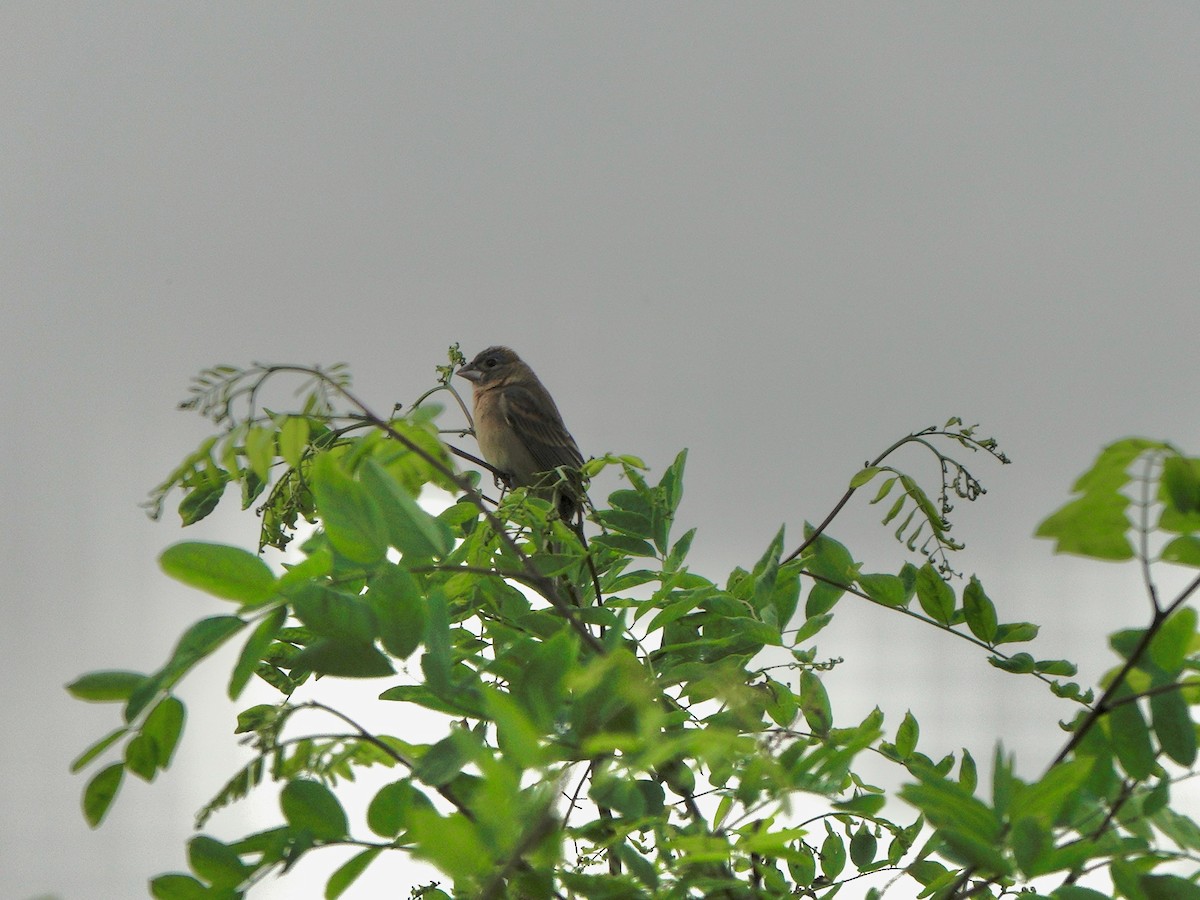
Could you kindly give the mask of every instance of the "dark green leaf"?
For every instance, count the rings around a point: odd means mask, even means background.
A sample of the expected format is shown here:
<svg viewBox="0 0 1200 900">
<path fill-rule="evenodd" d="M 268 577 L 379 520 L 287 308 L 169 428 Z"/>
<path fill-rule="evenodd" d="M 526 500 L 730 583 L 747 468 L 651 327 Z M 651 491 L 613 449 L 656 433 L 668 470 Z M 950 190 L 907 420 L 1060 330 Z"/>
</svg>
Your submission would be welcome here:
<svg viewBox="0 0 1200 900">
<path fill-rule="evenodd" d="M 211 900 L 211 894 L 206 886 L 191 876 L 181 873 L 168 873 L 153 878 L 150 883 L 151 896 L 157 900 Z"/>
<path fill-rule="evenodd" d="M 988 662 L 998 668 L 1016 674 L 1026 674 L 1031 673 L 1035 670 L 1036 662 L 1030 654 L 1022 652 L 1007 658 L 996 656 L 988 656 Z"/>
<path fill-rule="evenodd" d="M 178 511 L 183 527 L 191 525 L 203 519 L 211 513 L 218 505 L 227 483 L 227 478 L 221 478 L 212 483 L 205 483 L 190 490 L 179 504 Z"/>
<path fill-rule="evenodd" d="M 268 566 L 256 555 L 240 548 L 205 542 L 182 542 L 167 549 L 160 555 L 160 564 L 164 572 L 177 580 L 218 597 L 252 605 L 266 601 L 275 593 L 276 579 Z"/>
<path fill-rule="evenodd" d="M 874 861 L 877 848 L 877 837 L 863 824 L 858 829 L 851 839 L 849 851 L 850 859 L 859 870 L 869 865 Z"/>
<path fill-rule="evenodd" d="M 68 692 L 77 699 L 92 702 L 125 702 L 133 692 L 146 678 L 144 674 L 127 671 L 108 670 L 89 673 L 81 677 L 67 686 Z"/>
<path fill-rule="evenodd" d="M 238 854 L 228 845 L 206 835 L 198 835 L 190 840 L 188 844 L 189 865 L 197 875 L 215 887 L 237 887 L 252 871 L 249 866 L 243 864 Z"/>
<path fill-rule="evenodd" d="M 125 745 L 125 768 L 133 774 L 147 781 L 152 781 L 157 771 L 157 749 L 152 739 L 140 734 L 135 736 Z"/>
<path fill-rule="evenodd" d="M 304 779 L 294 779 L 286 784 L 280 795 L 281 809 L 288 824 L 294 828 L 306 830 L 319 840 L 337 840 L 347 836 L 348 822 L 342 806 L 330 789 L 320 782 Z"/>
<path fill-rule="evenodd" d="M 69 770 L 73 773 L 78 772 L 94 759 L 114 744 L 130 731 L 126 726 L 114 730 L 91 745 L 72 762 Z"/>
<path fill-rule="evenodd" d="M 331 638 L 318 640 L 301 651 L 294 661 L 294 666 L 319 674 L 355 678 L 369 678 L 390 675 L 395 671 L 388 658 L 371 643 L 354 641 L 346 639 Z"/>
<path fill-rule="evenodd" d="M 826 734 L 832 725 L 832 716 L 829 698 L 819 677 L 810 669 L 805 669 L 800 676 L 800 696 L 801 710 L 811 729 L 818 734 Z"/>
<path fill-rule="evenodd" d="M 1154 753 L 1147 725 L 1137 702 L 1125 702 L 1114 706 L 1107 717 L 1109 725 L 1107 732 L 1118 759 L 1128 775 L 1137 780 L 1143 780 L 1149 776 L 1154 766 Z"/>
<path fill-rule="evenodd" d="M 1032 641 L 1039 633 L 1039 626 L 1024 622 L 1002 624 L 997 627 L 994 641 L 996 645 L 1007 643 Z"/>
<path fill-rule="evenodd" d="M 147 716 L 142 728 L 142 735 L 152 740 L 156 749 L 155 764 L 158 769 L 166 769 L 169 765 L 183 729 L 185 718 L 184 704 L 172 695 L 162 699 Z"/>
<path fill-rule="evenodd" d="M 1074 885 L 1064 885 L 1055 889 L 1051 894 L 1052 900 L 1112 900 L 1109 896 L 1094 890 Z"/>
<path fill-rule="evenodd" d="M 419 583 L 413 575 L 396 566 L 388 566 L 372 577 L 367 593 L 366 599 L 375 616 L 382 644 L 393 655 L 402 659 L 411 655 L 421 643 L 426 629 L 426 603 Z"/>
<path fill-rule="evenodd" d="M 1197 757 L 1197 746 L 1196 727 L 1190 715 L 1190 709 L 1180 690 L 1173 689 L 1150 696 L 1150 704 L 1154 733 L 1163 751 L 1172 759 L 1184 767 L 1191 767 Z"/>
<path fill-rule="evenodd" d="M 85 789 L 83 799 L 83 809 L 86 820 L 91 827 L 95 828 L 101 823 L 112 803 L 121 784 L 124 772 L 123 764 L 115 763 L 99 771 L 89 782 Z"/>
<path fill-rule="evenodd" d="M 1143 875 L 1140 880 L 1140 884 L 1148 900 L 1200 900 L 1200 886 L 1188 880 L 1174 875 L 1164 874 L 1162 875 Z"/>
</svg>

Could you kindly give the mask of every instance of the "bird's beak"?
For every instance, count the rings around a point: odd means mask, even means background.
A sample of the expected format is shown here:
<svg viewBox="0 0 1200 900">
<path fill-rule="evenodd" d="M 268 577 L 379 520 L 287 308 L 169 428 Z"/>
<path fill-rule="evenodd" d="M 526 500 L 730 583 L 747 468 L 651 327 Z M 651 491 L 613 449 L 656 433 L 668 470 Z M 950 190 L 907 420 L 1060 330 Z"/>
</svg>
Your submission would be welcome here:
<svg viewBox="0 0 1200 900">
<path fill-rule="evenodd" d="M 482 371 L 469 364 L 459 368 L 456 374 L 473 383 L 477 383 L 482 377 Z"/>
</svg>

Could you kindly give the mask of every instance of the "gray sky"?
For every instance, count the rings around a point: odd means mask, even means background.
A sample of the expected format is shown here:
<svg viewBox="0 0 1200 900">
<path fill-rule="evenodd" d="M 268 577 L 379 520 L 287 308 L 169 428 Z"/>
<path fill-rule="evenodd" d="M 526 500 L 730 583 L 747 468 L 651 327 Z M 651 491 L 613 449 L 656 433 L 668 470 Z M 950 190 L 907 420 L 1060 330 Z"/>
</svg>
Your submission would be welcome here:
<svg viewBox="0 0 1200 900">
<path fill-rule="evenodd" d="M 6 421 L 0 459 L 5 672 L 0 893 L 7 897 L 140 896 L 146 876 L 181 867 L 190 818 L 234 767 L 229 708 L 205 701 L 223 683 L 218 660 L 184 692 L 191 718 L 177 766 L 152 787 L 127 782 L 106 827 L 90 833 L 78 812 L 83 779 L 66 776 L 69 759 L 116 723 L 117 709 L 70 702 L 60 686 L 90 668 L 154 668 L 187 623 L 220 607 L 159 574 L 156 554 L 181 537 L 250 541 L 254 524 L 223 515 L 188 533 L 146 520 L 135 504 L 205 434 L 202 422 L 172 409 L 200 367 L 253 361 L 350 362 L 361 393 L 382 410 L 421 393 L 452 340 L 469 354 L 493 342 L 513 345 L 544 378 L 585 453 L 635 452 L 660 471 L 680 447 L 691 448 L 682 526 L 699 525 L 694 565 L 714 578 L 757 557 L 782 521 L 796 544 L 803 520 L 821 520 L 859 464 L 905 432 L 959 414 L 999 437 L 1016 465 L 977 467 L 991 491 L 977 509 L 960 509 L 961 568 L 979 573 L 1004 618 L 1045 624 L 1037 655 L 1076 658 L 1093 678 L 1107 663 L 1103 635 L 1146 618 L 1134 570 L 1054 557 L 1029 535 L 1105 442 L 1135 432 L 1200 447 L 1194 388 L 1200 271 L 1200 6 L 1179 3 L 829 4 L 95 4 L 36 2 L 0 9 L 0 286 Z M 1021 745 L 1020 770 L 1036 774 L 1060 741 L 1053 721 L 1070 713 L 1031 680 L 1002 676 L 953 640 L 845 601 L 820 649 L 848 661 L 828 677 L 838 715 L 852 720 L 880 701 L 893 728 L 912 707 L 931 755 L 967 746 L 985 758 L 997 738 Z M 834 530 L 875 571 L 899 564 L 889 535 L 859 503 Z M 218 835 L 271 824 L 267 818 L 213 820 Z M 320 897 L 320 883 L 301 877 L 276 896 Z"/>
</svg>

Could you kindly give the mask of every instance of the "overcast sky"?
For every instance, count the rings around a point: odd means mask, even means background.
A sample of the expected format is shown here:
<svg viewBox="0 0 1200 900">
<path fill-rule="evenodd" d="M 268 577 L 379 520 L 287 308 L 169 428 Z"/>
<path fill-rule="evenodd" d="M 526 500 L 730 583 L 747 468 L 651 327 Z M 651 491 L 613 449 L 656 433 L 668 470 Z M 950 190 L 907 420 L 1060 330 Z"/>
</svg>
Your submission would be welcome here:
<svg viewBox="0 0 1200 900">
<path fill-rule="evenodd" d="M 990 494 L 959 520 L 960 568 L 979 573 L 1004 618 L 1044 624 L 1036 656 L 1076 658 L 1093 678 L 1109 663 L 1103 635 L 1147 616 L 1134 570 L 1056 557 L 1030 534 L 1105 442 L 1136 432 L 1200 449 L 1195 383 L 1200 271 L 1200 6 L 1185 3 L 737 4 L 56 3 L 40 0 L 0 9 L 0 295 L 5 424 L 0 433 L 3 703 L 0 893 L 9 898 L 142 896 L 146 876 L 182 867 L 191 818 L 237 763 L 218 659 L 183 690 L 191 718 L 177 765 L 154 785 L 127 782 L 104 828 L 91 833 L 78 810 L 84 779 L 66 775 L 69 759 L 116 724 L 117 709 L 72 703 L 60 687 L 87 669 L 157 667 L 182 628 L 220 604 L 168 582 L 155 557 L 182 536 L 173 517 L 150 524 L 136 504 L 205 434 L 202 421 L 173 410 L 197 369 L 224 361 L 349 362 L 361 393 L 383 411 L 422 392 L 453 340 L 469 355 L 494 342 L 512 345 L 543 377 L 585 453 L 638 452 L 658 473 L 683 446 L 690 450 L 682 526 L 699 526 L 693 566 L 715 578 L 758 557 L 781 522 L 795 546 L 804 520 L 821 520 L 861 462 L 909 431 L 959 414 L 999 437 L 1014 466 L 977 465 Z M 827 677 L 839 722 L 881 703 L 891 727 L 912 707 L 931 756 L 966 746 L 986 758 L 997 738 L 1019 746 L 1019 770 L 1036 775 L 1061 741 L 1054 722 L 1071 712 L 1034 681 L 1001 675 L 964 644 L 845 600 L 820 649 L 847 662 Z M 894 569 L 902 557 L 860 503 L 834 529 L 873 570 Z M 221 514 L 189 536 L 250 542 L 255 525 Z M 225 837 L 273 823 L 271 804 L 258 817 L 239 811 L 211 823 Z M 267 897 L 318 898 L 323 881 L 301 875 Z M 407 896 L 391 884 L 356 896 Z"/>
</svg>

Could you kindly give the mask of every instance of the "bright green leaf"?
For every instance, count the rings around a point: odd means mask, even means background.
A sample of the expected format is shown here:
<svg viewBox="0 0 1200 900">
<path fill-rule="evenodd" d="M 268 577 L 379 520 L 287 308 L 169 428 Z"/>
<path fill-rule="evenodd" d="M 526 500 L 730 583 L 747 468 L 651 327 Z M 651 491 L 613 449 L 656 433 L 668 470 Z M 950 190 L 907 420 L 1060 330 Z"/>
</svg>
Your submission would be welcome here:
<svg viewBox="0 0 1200 900">
<path fill-rule="evenodd" d="M 918 600 L 923 610 L 935 621 L 944 625 L 949 625 L 955 609 L 955 599 L 953 590 L 928 562 L 917 573 L 916 589 Z"/>
<path fill-rule="evenodd" d="M 276 579 L 267 564 L 257 556 L 241 548 L 205 542 L 181 542 L 170 547 L 160 555 L 160 564 L 164 572 L 177 580 L 218 597 L 247 604 L 256 604 L 268 600 L 274 594 Z"/>
<path fill-rule="evenodd" d="M 350 560 L 364 564 L 374 564 L 383 559 L 388 541 L 387 526 L 378 505 L 366 487 L 349 476 L 329 452 L 315 456 L 310 469 L 310 483 L 330 542 L 337 551 Z"/>
</svg>

